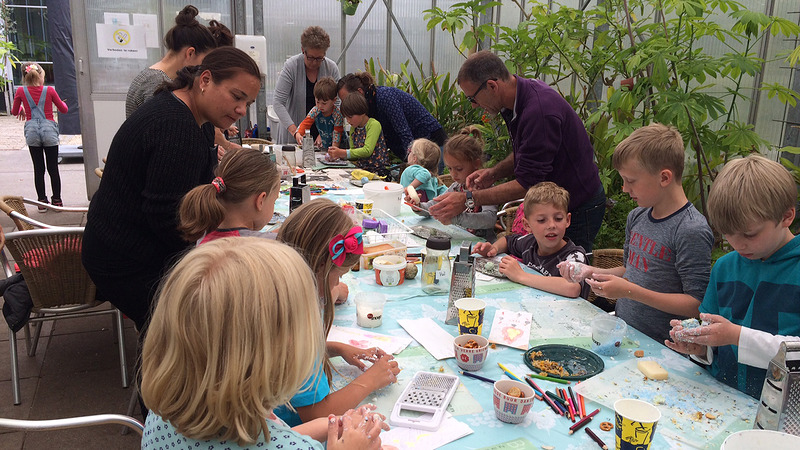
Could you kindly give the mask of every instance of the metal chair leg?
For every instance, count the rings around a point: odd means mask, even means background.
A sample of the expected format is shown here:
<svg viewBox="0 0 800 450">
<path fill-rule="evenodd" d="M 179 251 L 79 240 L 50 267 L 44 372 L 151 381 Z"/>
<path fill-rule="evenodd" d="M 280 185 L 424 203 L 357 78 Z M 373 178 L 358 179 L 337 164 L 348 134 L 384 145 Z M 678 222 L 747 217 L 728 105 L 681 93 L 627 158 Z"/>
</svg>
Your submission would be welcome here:
<svg viewBox="0 0 800 450">
<path fill-rule="evenodd" d="M 138 390 L 134 385 L 131 395 L 126 413 L 129 416 L 133 416 L 134 411 L 136 406 L 139 402 L 138 401 Z M 131 431 L 127 426 L 123 426 L 121 431 L 121 435 L 126 435 Z"/>
<path fill-rule="evenodd" d="M 28 356 L 35 356 L 36 352 L 38 348 L 38 344 L 44 322 L 39 322 L 35 324 L 35 330 L 32 345 L 28 350 Z M 46 315 L 42 313 L 38 313 L 34 316 L 37 318 L 43 317 Z"/>
<path fill-rule="evenodd" d="M 124 388 L 129 387 L 129 381 L 126 357 L 126 352 L 124 334 L 124 327 L 122 313 L 116 308 L 114 314 L 116 320 L 115 321 L 119 351 L 121 375 L 122 379 L 122 384 Z"/>
<path fill-rule="evenodd" d="M 10 354 L 11 360 L 12 381 L 13 399 L 15 405 L 21 405 L 21 395 L 17 348 L 16 333 L 9 329 Z"/>
</svg>

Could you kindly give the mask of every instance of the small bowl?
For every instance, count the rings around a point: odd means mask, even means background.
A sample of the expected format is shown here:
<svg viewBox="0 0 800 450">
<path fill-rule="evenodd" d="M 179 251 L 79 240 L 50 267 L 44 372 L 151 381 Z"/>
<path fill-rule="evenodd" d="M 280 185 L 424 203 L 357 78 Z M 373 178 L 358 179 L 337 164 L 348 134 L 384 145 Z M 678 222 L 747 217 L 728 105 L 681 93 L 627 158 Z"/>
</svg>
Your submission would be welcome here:
<svg viewBox="0 0 800 450">
<path fill-rule="evenodd" d="M 466 334 L 455 337 L 453 343 L 455 356 L 457 364 L 461 369 L 469 371 L 475 371 L 480 370 L 487 358 L 489 343 L 488 339 L 479 335 L 474 335 Z M 480 346 L 476 348 L 467 348 L 461 346 L 466 344 L 469 340 L 473 340 Z"/>
<path fill-rule="evenodd" d="M 522 423 L 533 404 L 535 398 L 533 389 L 524 383 L 513 380 L 504 380 L 495 381 L 494 385 L 493 404 L 496 417 L 503 422 L 515 424 Z M 507 393 L 512 387 L 516 387 L 520 389 L 526 397 L 518 398 L 507 395 Z"/>
<path fill-rule="evenodd" d="M 384 255 L 376 258 L 371 262 L 375 272 L 375 277 L 377 284 L 384 286 L 397 286 L 403 284 L 405 277 L 406 262 L 405 257 L 398 255 Z"/>
</svg>

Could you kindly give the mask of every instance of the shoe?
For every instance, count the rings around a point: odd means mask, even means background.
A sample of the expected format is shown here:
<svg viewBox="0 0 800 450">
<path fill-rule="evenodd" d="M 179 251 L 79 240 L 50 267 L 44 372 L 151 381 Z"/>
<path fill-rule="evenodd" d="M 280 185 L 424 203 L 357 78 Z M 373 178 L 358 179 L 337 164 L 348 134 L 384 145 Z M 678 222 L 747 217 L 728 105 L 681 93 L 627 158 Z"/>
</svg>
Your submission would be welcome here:
<svg viewBox="0 0 800 450">
<path fill-rule="evenodd" d="M 52 197 L 52 202 L 51 202 L 53 206 L 63 207 L 63 202 L 61 199 L 53 198 Z"/>
<path fill-rule="evenodd" d="M 48 208 L 44 206 L 37 206 L 39 214 L 40 213 L 46 213 L 48 210 Z M 47 203 L 49 203 L 47 199 L 46 198 L 44 199 L 37 200 L 41 203 L 49 204 Z"/>
</svg>

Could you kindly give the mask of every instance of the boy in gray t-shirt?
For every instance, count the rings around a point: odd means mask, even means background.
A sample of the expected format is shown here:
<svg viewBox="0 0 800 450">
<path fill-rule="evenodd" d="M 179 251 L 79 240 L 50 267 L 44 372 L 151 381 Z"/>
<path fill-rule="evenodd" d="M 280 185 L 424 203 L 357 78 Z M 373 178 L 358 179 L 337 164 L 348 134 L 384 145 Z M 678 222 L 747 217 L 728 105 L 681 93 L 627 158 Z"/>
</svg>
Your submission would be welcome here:
<svg viewBox="0 0 800 450">
<path fill-rule="evenodd" d="M 707 221 L 686 198 L 681 182 L 684 160 L 684 143 L 676 129 L 659 124 L 652 124 L 635 131 L 615 148 L 612 162 L 623 180 L 623 188 L 640 206 L 630 212 L 627 219 L 624 249 L 624 266 L 610 269 L 604 269 L 587 266 L 579 268 L 564 266 L 560 268 L 562 277 L 575 282 L 586 280 L 596 295 L 617 300 L 615 313 L 630 325 L 659 342 L 668 338 L 671 327 L 668 322 L 676 316 L 685 317 L 698 317 L 699 307 L 709 280 L 713 235 Z"/>
</svg>

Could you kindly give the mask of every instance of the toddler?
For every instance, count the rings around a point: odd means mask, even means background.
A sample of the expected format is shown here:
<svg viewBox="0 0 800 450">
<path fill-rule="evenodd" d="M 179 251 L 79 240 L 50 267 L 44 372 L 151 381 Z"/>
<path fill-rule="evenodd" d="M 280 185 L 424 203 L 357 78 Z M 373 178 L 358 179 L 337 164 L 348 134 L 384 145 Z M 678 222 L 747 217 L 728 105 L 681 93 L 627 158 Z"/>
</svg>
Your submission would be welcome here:
<svg viewBox="0 0 800 450">
<path fill-rule="evenodd" d="M 491 257 L 501 253 L 509 253 L 500 261 L 499 270 L 513 281 L 541 290 L 568 297 L 588 296 L 589 290 L 588 286 L 569 282 L 560 276 L 558 264 L 567 261 L 586 262 L 585 250 L 564 236 L 572 215 L 568 214 L 569 194 L 566 190 L 551 182 L 541 182 L 529 188 L 524 199 L 526 224 L 531 231 L 528 235 L 513 234 L 499 238 L 494 244 L 483 242 L 475 245 L 474 251 L 484 256 Z M 516 258 L 522 259 L 522 263 L 540 272 L 543 276 L 524 272 Z"/>
<path fill-rule="evenodd" d="M 369 117 L 369 106 L 364 96 L 359 93 L 352 93 L 356 95 L 349 95 L 342 101 L 341 111 L 348 122 L 353 128 L 350 133 L 350 149 L 342 149 L 334 146 L 329 148 L 328 152 L 330 159 L 346 159 L 355 161 L 355 165 L 362 169 L 384 176 L 388 175 L 389 155 L 381 125 L 376 119 Z"/>
<path fill-rule="evenodd" d="M 440 148 L 433 142 L 425 138 L 421 138 L 413 141 L 409 149 L 408 154 L 407 161 L 409 165 L 402 173 L 400 180 L 400 184 L 405 188 L 412 187 L 419 198 L 419 202 L 414 199 L 415 204 L 431 200 L 444 192 L 447 187 L 440 185 L 436 174 L 438 170 L 440 155 Z"/>
<path fill-rule="evenodd" d="M 305 131 L 316 125 L 319 134 L 314 145 L 327 150 L 330 146 L 340 147 L 344 121 L 340 109 L 336 103 L 337 96 L 336 81 L 330 77 L 323 77 L 318 80 L 314 87 L 313 93 L 315 98 L 316 104 L 308 113 L 306 117 L 297 128 L 294 136 L 298 145 L 302 145 Z"/>
</svg>

